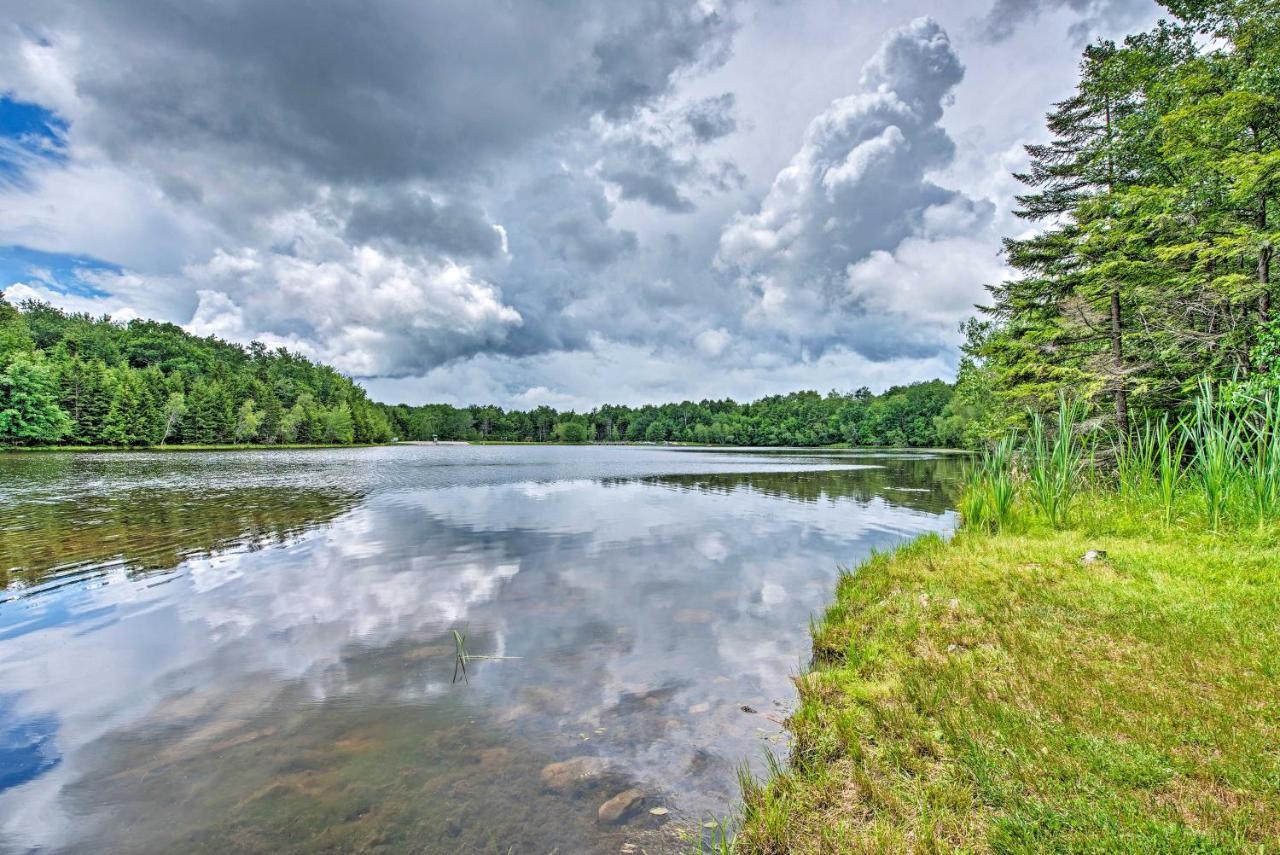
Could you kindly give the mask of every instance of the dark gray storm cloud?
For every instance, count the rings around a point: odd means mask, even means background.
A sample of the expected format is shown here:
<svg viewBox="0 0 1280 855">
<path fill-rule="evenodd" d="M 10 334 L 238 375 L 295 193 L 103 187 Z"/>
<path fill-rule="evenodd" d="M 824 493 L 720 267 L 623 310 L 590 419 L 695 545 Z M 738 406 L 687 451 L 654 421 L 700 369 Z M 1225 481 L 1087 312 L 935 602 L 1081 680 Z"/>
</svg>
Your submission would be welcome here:
<svg viewBox="0 0 1280 855">
<path fill-rule="evenodd" d="M 730 18 L 720 11 L 710 10 L 698 3 L 640 2 L 620 7 L 587 1 L 586 6 L 596 8 L 611 23 L 606 34 L 593 46 L 594 72 L 587 82 L 587 103 L 613 119 L 624 118 L 638 105 L 666 91 L 676 70 L 701 63 L 719 64 L 727 58 L 734 26 Z"/>
<path fill-rule="evenodd" d="M 996 0 L 983 21 L 984 34 L 987 38 L 998 41 L 1007 38 L 1021 26 L 1033 23 L 1043 13 L 1060 9 L 1070 10 L 1079 16 L 1079 20 L 1071 26 L 1070 33 L 1077 42 L 1088 42 L 1100 28 L 1130 23 L 1152 7 L 1151 0 Z"/>
<path fill-rule="evenodd" d="M 716 96 L 709 97 L 692 104 L 685 113 L 685 118 L 696 140 L 701 143 L 709 142 L 731 134 L 737 129 L 737 122 L 734 113 L 736 99 L 734 93 L 729 92 Z"/>
<path fill-rule="evenodd" d="M 707 143 L 731 133 L 737 128 L 733 112 L 735 99 L 731 92 L 679 106 L 668 105 L 667 109 L 652 111 L 634 121 L 609 128 L 604 154 L 599 163 L 598 176 L 615 186 L 621 199 L 643 202 L 672 213 L 690 213 L 697 207 L 694 196 L 712 195 L 740 188 L 745 178 L 732 161 L 708 158 L 698 149 Z"/>
<path fill-rule="evenodd" d="M 518 355 L 581 341 L 585 322 L 559 317 L 562 293 L 637 248 L 637 235 L 610 223 L 613 207 L 591 167 L 611 150 L 590 134 L 593 121 L 604 123 L 631 149 L 607 175 L 623 196 L 671 210 L 689 210 L 686 185 L 700 175 L 700 165 L 664 143 L 644 146 L 628 126 L 670 96 L 676 78 L 715 67 L 730 56 L 734 0 L 647 0 L 610 5 L 584 0 L 381 0 L 199 0 L 178 4 L 161 0 L 49 0 L 36 5 L 0 0 L 0 7 L 17 26 L 0 29 L 0 79 L 34 51 L 43 52 L 67 97 L 72 143 L 99 154 L 110 167 L 160 190 L 174 215 L 201 219 L 214 254 L 185 258 L 181 270 L 143 271 L 163 275 L 154 288 L 185 288 L 197 307 L 192 327 L 232 338 L 259 337 L 332 359 L 353 373 L 404 376 L 486 349 Z M 299 294 L 309 280 L 315 297 L 346 306 L 353 315 L 283 303 L 262 291 Z M 506 253 L 508 231 L 520 234 L 519 271 Z"/>
<path fill-rule="evenodd" d="M 94 57 L 75 82 L 91 108 L 80 120 L 80 132 L 93 136 L 121 158 L 138 158 L 152 150 L 218 152 L 221 156 L 291 168 L 328 181 L 432 178 L 470 167 L 596 111 L 619 119 L 666 91 L 678 70 L 725 57 L 734 26 L 726 13 L 704 12 L 699 4 L 661 0 L 606 5 L 584 0 L 530 0 L 514 4 L 471 0 L 414 0 L 302 2 L 289 0 L 198 0 L 180 5 L 159 0 L 114 0 L 110 4 L 48 0 L 12 12 L 26 31 L 54 41 L 81 33 L 81 50 Z"/>
<path fill-rule="evenodd" d="M 410 251 L 430 248 L 450 256 L 492 258 L 500 254 L 504 248 L 503 234 L 486 216 L 483 210 L 473 202 L 465 199 L 440 202 L 427 193 L 409 191 L 393 188 L 378 188 L 366 199 L 352 205 L 345 223 L 345 236 L 356 243 L 388 242 Z"/>
<path fill-rule="evenodd" d="M 634 232 L 616 228 L 609 223 L 614 209 L 604 195 L 602 185 L 590 178 L 564 169 L 534 178 L 518 192 L 515 204 L 520 213 L 522 227 L 519 232 L 521 256 L 545 255 L 561 263 L 583 264 L 591 268 L 603 268 L 636 249 L 637 238 Z"/>
<path fill-rule="evenodd" d="M 676 159 L 669 149 L 649 142 L 631 140 L 621 145 L 610 155 L 601 173 L 603 178 L 617 186 L 623 199 L 639 200 L 674 213 L 686 213 L 694 210 L 695 205 L 682 191 L 680 185 L 698 167 L 692 161 Z"/>
</svg>

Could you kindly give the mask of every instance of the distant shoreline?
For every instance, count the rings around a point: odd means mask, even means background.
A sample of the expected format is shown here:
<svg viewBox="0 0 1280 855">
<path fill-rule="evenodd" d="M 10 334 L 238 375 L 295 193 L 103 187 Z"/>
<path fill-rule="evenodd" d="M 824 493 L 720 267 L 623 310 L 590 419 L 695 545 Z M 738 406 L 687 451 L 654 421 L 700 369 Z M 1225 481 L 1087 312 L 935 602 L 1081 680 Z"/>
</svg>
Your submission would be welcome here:
<svg viewBox="0 0 1280 855">
<path fill-rule="evenodd" d="M 770 451 L 850 451 L 874 453 L 930 453 L 963 455 L 972 453 L 964 449 L 924 447 L 881 447 L 840 444 L 817 446 L 763 446 L 695 443 L 691 442 L 660 442 L 630 441 L 577 443 L 554 441 L 478 440 L 407 440 L 398 442 L 353 444 L 183 444 L 140 446 L 76 445 L 0 446 L 0 454 L 61 453 L 122 453 L 311 450 L 411 446 L 505 446 L 538 447 L 550 446 L 565 447 L 670 447 Z"/>
<path fill-rule="evenodd" d="M 942 447 L 878 446 L 854 446 L 843 443 L 808 446 L 786 445 L 771 446 L 705 443 L 674 441 L 655 442 L 645 441 L 623 441 L 576 443 L 555 441 L 484 440 L 456 441 L 449 444 L 500 446 L 586 446 L 671 447 L 719 449 L 743 449 L 777 451 L 787 450 L 830 451 L 841 450 L 867 452 L 925 452 L 967 455 L 974 453 L 966 449 Z M 413 441 L 392 444 L 432 445 L 430 441 Z"/>
</svg>

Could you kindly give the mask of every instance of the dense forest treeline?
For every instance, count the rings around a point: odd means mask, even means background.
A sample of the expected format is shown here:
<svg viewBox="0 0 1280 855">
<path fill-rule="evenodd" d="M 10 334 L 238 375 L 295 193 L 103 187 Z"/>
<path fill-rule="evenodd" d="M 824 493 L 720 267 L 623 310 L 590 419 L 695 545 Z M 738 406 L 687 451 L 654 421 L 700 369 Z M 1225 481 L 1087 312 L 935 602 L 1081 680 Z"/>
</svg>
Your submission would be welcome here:
<svg viewBox="0 0 1280 855">
<path fill-rule="evenodd" d="M 1027 188 L 1015 213 L 1040 227 L 1032 237 L 1006 240 L 1005 253 L 1018 278 L 991 287 L 985 314 L 967 324 L 968 339 L 953 406 L 973 415 L 964 432 L 968 445 L 1025 426 L 1028 412 L 1052 409 L 1059 395 L 1088 398 L 1122 436 L 1149 416 L 1186 409 L 1204 378 L 1228 393 L 1259 399 L 1259 392 L 1280 387 L 1280 337 L 1272 272 L 1280 218 L 1280 5 L 1274 0 L 1165 0 L 1171 18 L 1118 44 L 1101 40 L 1085 50 L 1075 92 L 1048 113 L 1049 142 L 1027 146 L 1031 167 L 1018 177 Z"/>
<path fill-rule="evenodd" d="M 392 431 L 382 408 L 367 399 L 364 389 L 333 369 L 282 349 L 269 350 L 258 343 L 246 348 L 214 338 L 198 338 L 171 324 L 137 319 L 124 324 L 82 314 L 70 314 L 39 302 L 25 302 L 20 310 L 0 298 L 0 443 L 14 445 L 52 444 L 134 446 L 171 444 L 274 443 L 372 443 L 390 440 Z"/>
<path fill-rule="evenodd" d="M 671 441 L 742 445 L 815 445 L 938 446 L 958 441 L 961 421 L 949 408 L 953 387 L 939 380 L 895 387 L 877 396 L 865 388 L 849 394 L 801 392 L 740 404 L 728 399 L 632 407 L 607 405 L 583 414 L 543 407 L 528 411 L 504 410 L 495 406 L 387 405 L 371 402 L 361 387 L 331 368 L 282 349 L 270 350 L 256 343 L 246 348 L 214 338 L 198 338 L 171 324 L 140 320 L 123 323 L 66 312 L 35 301 L 13 307 L 0 298 L 0 443 L 135 446 L 170 444 L 378 443 L 390 440 L 625 441 Z"/>
<path fill-rule="evenodd" d="M 964 420 L 950 409 L 952 386 L 936 380 L 891 388 L 876 396 L 865 387 L 849 394 L 806 391 L 764 398 L 744 405 L 729 399 L 632 407 L 607 405 L 586 413 L 560 412 L 545 406 L 529 411 L 507 411 L 495 406 L 454 407 L 440 404 L 412 407 L 401 405 L 386 408 L 397 435 L 410 439 L 457 439 L 511 441 L 683 442 L 722 445 L 777 446 L 818 446 L 845 443 L 858 446 L 933 447 L 950 445 L 959 440 Z"/>
</svg>

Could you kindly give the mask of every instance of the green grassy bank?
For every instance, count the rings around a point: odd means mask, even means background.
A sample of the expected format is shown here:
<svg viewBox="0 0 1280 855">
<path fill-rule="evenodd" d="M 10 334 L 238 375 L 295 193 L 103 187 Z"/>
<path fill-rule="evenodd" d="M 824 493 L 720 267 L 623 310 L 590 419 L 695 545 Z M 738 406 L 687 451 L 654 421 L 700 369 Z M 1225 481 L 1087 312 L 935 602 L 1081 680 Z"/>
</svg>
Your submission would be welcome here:
<svg viewBox="0 0 1280 855">
<path fill-rule="evenodd" d="M 960 532 L 950 544 L 932 536 L 869 561 L 841 579 L 835 603 L 814 629 L 814 666 L 797 681 L 801 703 L 788 723 L 795 739 L 791 768 L 745 792 L 746 812 L 736 845 L 745 852 L 1014 851 L 1111 851 L 1118 852 L 1269 851 L 1280 844 L 1280 558 L 1273 536 L 1192 534 L 1128 524 L 1112 501 L 1090 501 L 1090 523 L 1062 531 L 1034 527 L 1015 533 Z M 1105 549 L 1106 559 L 1083 563 L 1083 554 Z"/>
<path fill-rule="evenodd" d="M 800 703 L 788 723 L 794 738 L 790 762 L 765 781 L 744 781 L 744 806 L 734 851 L 759 853 L 908 852 L 1280 852 L 1280 528 L 1272 507 L 1259 517 L 1257 475 L 1265 446 L 1236 444 L 1219 484 L 1203 433 L 1184 467 L 1134 466 L 1130 447 L 1120 448 L 1118 474 L 1097 476 L 1088 455 L 1073 447 L 1057 455 L 1033 435 L 1023 451 L 976 466 L 961 506 L 977 520 L 947 541 L 931 535 L 842 574 L 834 603 L 813 628 L 813 666 L 796 680 Z M 1040 487 L 1059 465 L 1066 467 L 1060 505 L 1041 495 Z M 1058 436 L 1078 435 L 1070 419 Z M 1003 499 L 1003 478 L 1011 479 L 1010 500 Z"/>
</svg>

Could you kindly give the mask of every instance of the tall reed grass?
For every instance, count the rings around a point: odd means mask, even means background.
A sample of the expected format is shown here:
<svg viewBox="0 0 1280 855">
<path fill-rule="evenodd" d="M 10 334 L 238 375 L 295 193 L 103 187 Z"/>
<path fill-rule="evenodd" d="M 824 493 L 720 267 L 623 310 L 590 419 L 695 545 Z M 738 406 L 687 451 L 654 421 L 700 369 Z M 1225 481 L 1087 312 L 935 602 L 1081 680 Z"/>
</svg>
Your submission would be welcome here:
<svg viewBox="0 0 1280 855">
<path fill-rule="evenodd" d="M 1150 489 L 1155 480 L 1161 445 L 1160 423 L 1148 418 L 1129 435 L 1117 434 L 1112 443 L 1116 479 L 1121 496 L 1139 495 Z"/>
<path fill-rule="evenodd" d="M 981 453 L 967 471 L 959 508 L 966 527 L 996 531 L 1008 528 L 1020 515 L 1017 507 L 1025 501 L 1035 516 L 1057 529 L 1069 524 L 1073 504 L 1081 493 L 1112 489 L 1136 510 L 1158 508 L 1162 525 L 1199 524 L 1216 533 L 1224 526 L 1255 525 L 1261 528 L 1280 523 L 1280 404 L 1274 396 L 1241 398 L 1221 395 L 1205 380 L 1184 416 L 1176 418 L 1167 413 L 1142 420 L 1128 435 L 1099 436 L 1088 428 L 1083 403 L 1063 397 L 1054 415 L 1032 414 L 1024 441 L 1011 434 Z"/>
<path fill-rule="evenodd" d="M 1032 499 L 1053 527 L 1060 527 L 1065 524 L 1071 503 L 1081 486 L 1081 476 L 1086 462 L 1083 443 L 1079 431 L 1083 410 L 1080 403 L 1062 396 L 1060 400 L 1055 424 L 1052 428 L 1040 413 L 1033 413 L 1026 452 L 1028 483 Z"/>
<path fill-rule="evenodd" d="M 1192 463 L 1192 477 L 1200 488 L 1211 530 L 1217 531 L 1240 469 L 1243 458 L 1243 438 L 1240 420 L 1236 418 L 1229 408 L 1216 399 L 1213 387 L 1206 381 L 1202 381 L 1200 394 L 1196 399 L 1192 416 L 1184 428 L 1193 450 Z"/>
<path fill-rule="evenodd" d="M 1017 435 L 1009 434 L 981 453 L 976 462 L 971 464 L 965 474 L 965 485 L 961 502 L 961 515 L 965 524 L 972 527 L 998 531 L 1006 527 L 1011 520 L 1016 492 L 1014 461 L 1017 445 Z"/>
<path fill-rule="evenodd" d="M 1155 423 L 1154 429 L 1157 447 L 1156 473 L 1155 486 L 1161 509 L 1163 523 L 1167 528 L 1172 522 L 1174 505 L 1184 482 L 1183 462 L 1186 456 L 1188 437 L 1180 425 L 1171 425 L 1168 414 L 1162 414 L 1160 420 Z"/>
<path fill-rule="evenodd" d="M 1251 497 L 1258 527 L 1263 527 L 1280 513 L 1280 407 L 1272 396 L 1268 396 L 1256 407 L 1256 417 L 1249 425 L 1249 434 L 1247 441 L 1249 456 L 1241 475 Z"/>
</svg>

